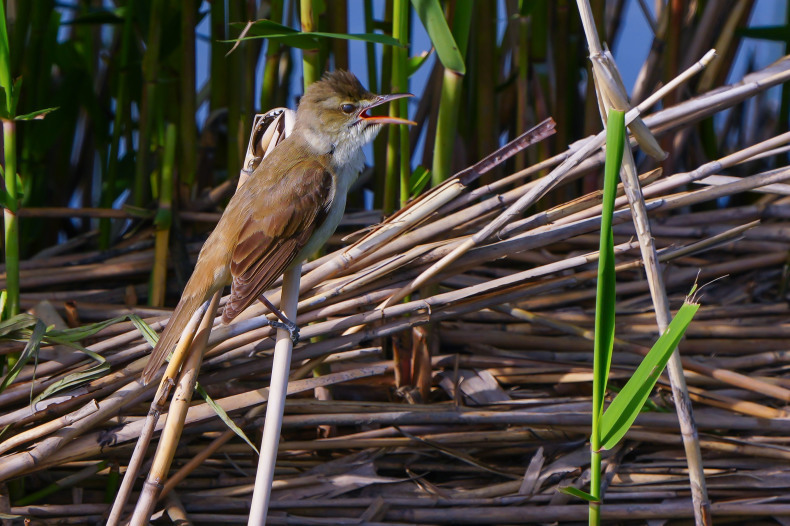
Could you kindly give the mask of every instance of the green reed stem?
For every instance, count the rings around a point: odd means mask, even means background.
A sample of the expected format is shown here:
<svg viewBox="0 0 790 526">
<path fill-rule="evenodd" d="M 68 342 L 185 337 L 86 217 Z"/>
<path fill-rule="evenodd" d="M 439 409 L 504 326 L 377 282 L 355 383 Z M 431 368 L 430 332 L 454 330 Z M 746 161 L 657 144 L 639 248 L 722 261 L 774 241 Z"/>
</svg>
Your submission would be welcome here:
<svg viewBox="0 0 790 526">
<path fill-rule="evenodd" d="M 107 176 L 103 185 L 101 199 L 101 207 L 110 208 L 116 196 L 115 192 L 118 170 L 120 140 L 128 103 L 129 94 L 128 69 L 129 52 L 133 35 L 132 30 L 132 21 L 135 0 L 130 0 L 125 7 L 123 28 L 121 37 L 118 86 L 109 155 L 107 161 Z M 99 247 L 103 250 L 109 248 L 111 241 L 111 219 L 100 219 Z"/>
<path fill-rule="evenodd" d="M 262 112 L 267 111 L 275 106 L 278 87 L 278 77 L 281 47 L 277 41 L 271 40 L 267 40 L 266 56 L 262 83 L 260 97 L 260 108 Z M 270 20 L 278 23 L 282 23 L 283 15 L 283 0 L 272 0 L 270 4 Z"/>
<path fill-rule="evenodd" d="M 408 91 L 408 73 L 407 69 L 408 51 L 408 38 L 409 4 L 408 0 L 395 0 L 393 16 L 393 37 L 399 41 L 404 47 L 394 48 L 392 52 L 393 60 L 393 89 L 400 93 Z M 410 196 L 409 180 L 410 176 L 410 155 L 409 134 L 407 126 L 399 124 L 397 132 L 393 131 L 392 135 L 398 135 L 399 151 L 397 159 L 400 176 L 400 207 L 404 206 Z M 400 99 L 390 106 L 390 114 L 405 119 L 408 115 L 408 104 L 407 99 Z"/>
<path fill-rule="evenodd" d="M 460 108 L 464 74 L 445 69 L 442 86 L 434 149 L 434 154 L 432 170 L 432 183 L 435 187 L 451 175 L 452 155 L 456 138 L 458 134 L 458 119 Z M 469 0 L 458 0 L 455 5 L 455 10 L 452 28 L 452 33 L 462 57 L 465 57 L 467 48 L 473 11 L 473 2 Z"/>
<path fill-rule="evenodd" d="M 185 0 L 182 3 L 181 30 L 181 49 L 180 102 L 179 106 L 180 118 L 179 122 L 180 134 L 180 148 L 179 177 L 181 185 L 189 191 L 195 191 L 192 187 L 195 181 L 196 174 L 198 137 L 195 116 L 197 104 L 196 99 L 195 58 L 195 27 L 197 23 L 197 10 L 193 2 Z"/>
<path fill-rule="evenodd" d="M 161 33 L 165 4 L 164 0 L 154 0 L 151 9 L 149 19 L 149 31 L 146 49 L 142 65 L 144 83 L 139 122 L 139 137 L 133 195 L 135 206 L 141 207 L 145 205 L 150 195 L 149 166 L 148 167 L 153 131 L 153 114 L 157 89 L 157 80 L 159 68 L 159 58 L 161 43 Z"/>
<path fill-rule="evenodd" d="M 163 306 L 166 293 L 167 260 L 170 230 L 172 223 L 172 200 L 174 187 L 175 155 L 177 139 L 177 129 L 173 123 L 167 125 L 164 144 L 164 154 L 161 173 L 161 181 L 159 191 L 159 207 L 154 222 L 156 230 L 155 237 L 154 262 L 151 277 L 151 283 L 149 297 L 149 306 Z"/>
<path fill-rule="evenodd" d="M 404 135 L 400 129 L 389 129 L 387 137 L 387 155 L 383 202 L 383 209 L 386 215 L 391 213 L 408 198 L 409 157 L 408 142 L 408 130 Z M 406 48 L 394 48 L 390 50 L 391 64 L 391 87 L 393 91 L 406 91 L 408 84 L 406 66 L 407 52 Z M 408 18 L 409 2 L 405 0 L 394 0 L 392 4 L 393 37 L 397 39 L 404 44 L 408 42 Z M 407 111 L 406 102 L 399 100 L 390 104 L 389 113 L 393 116 L 405 116 Z M 382 83 L 382 89 L 386 90 L 387 86 Z"/>
<path fill-rule="evenodd" d="M 16 153 L 17 144 L 16 127 L 16 122 L 12 120 L 3 120 L 3 142 L 5 162 L 4 167 L 4 174 L 6 189 L 6 201 L 4 211 L 5 254 L 7 299 L 6 304 L 6 317 L 12 317 L 19 313 L 20 282 L 19 277 L 19 227 L 17 214 L 18 208 L 17 164 Z"/>
<path fill-rule="evenodd" d="M 303 79 L 305 88 L 320 78 L 321 71 L 320 64 L 320 55 L 318 49 L 310 49 L 308 50 L 303 50 Z M 300 7 L 301 30 L 304 32 L 312 32 L 316 30 L 318 24 L 316 12 L 317 4 L 317 0 L 300 0 Z"/>
<path fill-rule="evenodd" d="M 4 90 L 4 107 L 0 108 L 4 116 L 3 125 L 4 178 L 5 182 L 4 209 L 4 218 L 6 281 L 7 296 L 5 310 L 8 317 L 18 314 L 20 289 L 19 278 L 19 226 L 17 216 L 19 200 L 17 180 L 17 145 L 16 124 L 13 119 L 15 114 L 14 93 L 15 89 L 10 67 L 10 56 L 4 4 L 0 1 L 0 89 Z"/>
<path fill-rule="evenodd" d="M 245 83 L 242 79 L 247 77 L 244 59 L 248 46 L 244 45 L 226 57 L 228 72 L 227 86 L 228 94 L 227 102 L 228 114 L 228 146 L 227 163 L 228 177 L 234 177 L 240 172 L 246 142 L 241 136 L 247 133 L 244 123 L 242 107 L 244 100 L 243 96 Z M 241 2 L 229 2 L 228 21 L 233 22 L 244 19 Z M 229 35 L 233 38 L 237 37 L 239 30 L 231 26 Z"/>
</svg>

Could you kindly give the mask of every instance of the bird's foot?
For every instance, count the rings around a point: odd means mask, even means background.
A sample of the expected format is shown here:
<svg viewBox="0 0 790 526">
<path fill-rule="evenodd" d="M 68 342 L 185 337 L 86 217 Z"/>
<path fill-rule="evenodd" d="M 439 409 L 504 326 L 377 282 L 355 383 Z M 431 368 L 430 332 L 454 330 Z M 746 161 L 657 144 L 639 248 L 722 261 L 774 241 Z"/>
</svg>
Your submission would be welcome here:
<svg viewBox="0 0 790 526">
<path fill-rule="evenodd" d="M 292 341 L 293 345 L 295 345 L 299 342 L 300 338 L 300 332 L 299 328 L 295 323 L 291 321 L 286 319 L 285 321 L 269 321 L 269 324 L 273 327 L 280 329 L 287 330 Z"/>
</svg>

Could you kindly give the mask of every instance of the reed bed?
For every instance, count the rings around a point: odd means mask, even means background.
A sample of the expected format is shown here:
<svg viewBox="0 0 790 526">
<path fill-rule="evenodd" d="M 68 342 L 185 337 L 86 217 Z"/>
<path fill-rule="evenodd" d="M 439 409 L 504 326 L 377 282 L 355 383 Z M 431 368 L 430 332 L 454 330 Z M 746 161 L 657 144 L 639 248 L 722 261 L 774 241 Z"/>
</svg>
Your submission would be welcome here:
<svg viewBox="0 0 790 526">
<path fill-rule="evenodd" d="M 567 151 L 493 180 L 487 176 L 507 158 L 540 146 L 554 131 L 554 122 L 545 121 L 488 157 L 440 183 L 380 223 L 374 215 L 350 216 L 325 255 L 303 266 L 298 316 L 302 340 L 295 346 L 269 516 L 269 524 L 511 524 L 584 521 L 588 509 L 558 489 L 588 484 L 594 306 L 600 195 L 596 192 L 564 200 L 571 183 L 598 172 L 604 158 L 592 137 L 570 145 Z M 790 421 L 785 407 L 790 400 L 787 285 L 790 220 L 789 168 L 776 153 L 790 141 L 786 134 L 770 137 L 685 173 L 664 172 L 642 159 L 639 173 L 670 308 L 677 309 L 695 282 L 703 285 L 702 306 L 679 349 L 699 438 L 712 515 L 723 521 L 786 522 Z M 103 523 L 148 416 L 155 444 L 166 415 L 149 413 L 156 385 L 143 386 L 139 378 L 151 346 L 132 314 L 157 331 L 167 322 L 169 310 L 138 305 L 155 259 L 152 217 L 141 218 L 135 233 L 105 252 L 90 251 L 90 237 L 20 263 L 21 307 L 33 310 L 45 324 L 63 328 L 127 316 L 78 340 L 104 362 L 54 341 L 47 343 L 0 394 L 0 477 L 12 495 L 0 512 L 46 524 Z M 260 441 L 275 334 L 256 305 L 228 327 L 215 320 L 197 381 L 214 402 L 196 398 L 182 407 L 183 429 L 153 517 L 197 524 L 245 523 L 258 459 L 255 450 L 218 417 L 217 404 L 254 445 Z M 604 455 L 604 520 L 627 522 L 694 518 L 686 458 L 668 380 L 664 378 L 624 442 Z M 621 187 L 615 217 L 618 312 L 611 385 L 622 385 L 659 334 L 629 203 Z M 735 83 L 641 116 L 647 128 L 661 140 L 682 135 L 694 124 L 790 79 L 790 59 L 786 58 Z M 490 236 L 477 235 L 498 216 L 531 192 L 537 199 Z M 31 318 L 0 343 L 0 354 L 22 353 L 34 326 Z M 141 476 L 130 488 L 125 518 L 144 489 Z M 554 180 L 534 176 L 561 165 L 565 167 Z M 148 472 L 153 446 L 141 458 L 141 474 Z M 21 217 L 63 212 L 27 208 Z M 314 399 L 317 388 L 329 388 L 332 400 Z M 200 241 L 185 245 L 194 259 Z M 266 293 L 278 305 L 280 290 Z M 319 363 L 326 373 L 312 377 Z M 436 265 L 450 254 L 450 265 Z"/>
</svg>

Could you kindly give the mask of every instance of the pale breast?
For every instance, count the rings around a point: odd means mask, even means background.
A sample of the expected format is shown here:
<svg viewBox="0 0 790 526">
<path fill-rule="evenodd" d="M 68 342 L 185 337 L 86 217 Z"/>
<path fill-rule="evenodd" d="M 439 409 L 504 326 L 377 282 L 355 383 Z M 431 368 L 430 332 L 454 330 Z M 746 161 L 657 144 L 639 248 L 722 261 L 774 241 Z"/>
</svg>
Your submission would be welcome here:
<svg viewBox="0 0 790 526">
<path fill-rule="evenodd" d="M 322 247 L 335 231 L 343 216 L 345 209 L 347 194 L 351 186 L 356 180 L 364 167 L 365 161 L 364 153 L 359 148 L 354 155 L 347 158 L 347 162 L 337 167 L 333 164 L 335 171 L 332 203 L 325 220 L 316 230 L 309 241 L 302 249 L 294 260 L 295 263 L 303 261 L 312 255 Z"/>
</svg>

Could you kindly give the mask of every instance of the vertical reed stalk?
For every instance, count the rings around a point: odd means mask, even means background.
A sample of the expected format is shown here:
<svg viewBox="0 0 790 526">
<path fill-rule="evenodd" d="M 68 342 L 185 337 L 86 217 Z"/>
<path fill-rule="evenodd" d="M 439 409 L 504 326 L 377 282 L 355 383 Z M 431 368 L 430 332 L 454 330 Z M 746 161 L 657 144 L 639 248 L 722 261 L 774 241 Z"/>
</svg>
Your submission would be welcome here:
<svg viewBox="0 0 790 526">
<path fill-rule="evenodd" d="M 266 40 L 266 56 L 261 90 L 260 99 L 260 108 L 263 112 L 267 111 L 275 106 L 277 98 L 278 79 L 281 44 L 274 40 Z M 270 4 L 270 19 L 275 22 L 281 23 L 283 18 L 283 0 L 272 0 Z"/>
<path fill-rule="evenodd" d="M 161 173 L 161 179 L 159 191 L 159 208 L 154 221 L 156 230 L 155 237 L 154 264 L 152 269 L 149 300 L 149 305 L 160 307 L 164 306 L 166 291 L 166 275 L 167 271 L 169 235 L 172 222 L 172 198 L 174 186 L 174 172 L 176 141 L 176 126 L 172 123 L 167 125 L 165 140 L 164 155 Z"/>
<path fill-rule="evenodd" d="M 376 61 L 375 44 L 368 42 L 366 45 L 366 56 L 368 76 L 368 89 L 375 93 L 381 93 L 381 89 L 377 83 L 378 79 Z M 372 0 L 364 0 L 364 11 L 365 33 L 374 33 L 373 5 Z"/>
<path fill-rule="evenodd" d="M 227 63 L 228 73 L 228 79 L 234 79 L 227 83 L 228 95 L 227 101 L 228 115 L 228 148 L 227 167 L 229 175 L 239 173 L 244 153 L 245 142 L 241 137 L 247 131 L 244 127 L 242 106 L 243 102 L 243 89 L 245 82 L 241 81 L 248 76 L 245 70 L 244 57 L 249 45 L 244 46 L 228 56 L 224 57 Z M 242 2 L 238 0 L 233 0 L 228 3 L 229 7 L 228 14 L 228 22 L 243 20 Z M 229 29 L 231 38 L 236 38 L 239 30 L 232 27 Z"/>
<path fill-rule="evenodd" d="M 5 107 L 0 108 L 3 114 L 3 138 L 5 195 L 4 204 L 4 226 L 6 286 L 7 295 L 5 308 L 8 318 L 19 313 L 19 228 L 17 216 L 18 206 L 17 163 L 16 155 L 17 147 L 16 124 L 13 119 L 15 111 L 13 99 L 15 88 L 10 68 L 10 56 L 4 4 L 0 3 L 0 89 L 4 90 Z M 0 320 L 4 313 L 0 312 Z"/>
<path fill-rule="evenodd" d="M 386 128 L 374 142 L 372 147 L 373 153 L 373 157 L 369 161 L 373 167 L 374 175 L 374 207 L 382 208 L 383 201 L 385 174 L 385 164 L 381 161 L 385 158 L 386 150 L 386 139 L 389 132 Z M 375 44 L 371 43 L 366 43 L 366 57 L 368 76 L 368 89 L 375 93 L 381 93 L 383 89 L 379 82 L 377 71 Z M 364 9 L 365 33 L 373 33 L 375 28 L 373 14 L 373 7 L 372 0 L 364 0 Z M 385 47 L 389 50 L 389 45 Z"/>
<path fill-rule="evenodd" d="M 384 167 L 380 171 L 377 181 L 376 194 L 377 204 L 385 214 L 389 214 L 397 209 L 397 197 L 399 184 L 393 158 L 397 153 L 397 132 L 392 127 L 388 127 L 381 134 L 381 138 L 374 143 L 374 151 L 378 151 L 377 160 L 385 159 L 384 163 L 379 162 L 379 165 Z M 382 50 L 382 65 L 380 83 L 380 92 L 392 91 L 393 57 L 393 47 L 385 46 Z M 387 27 L 392 27 L 395 4 L 395 0 L 386 0 L 385 9 L 385 18 L 384 22 Z"/>
<path fill-rule="evenodd" d="M 452 154 L 458 131 L 458 119 L 460 108 L 464 74 L 445 68 L 443 80 L 436 134 L 432 172 L 432 183 L 435 187 L 451 175 Z M 465 58 L 468 41 L 473 10 L 473 3 L 469 0 L 456 0 L 452 28 L 452 33 L 461 55 Z"/>
<path fill-rule="evenodd" d="M 182 0 L 181 27 L 181 52 L 180 93 L 179 110 L 180 114 L 179 127 L 180 144 L 179 167 L 179 180 L 185 198 L 196 189 L 193 188 L 196 172 L 197 148 L 197 129 L 195 117 L 196 110 L 195 47 L 196 5 L 191 0 Z"/>
<path fill-rule="evenodd" d="M 129 91 L 128 75 L 127 70 L 130 50 L 133 36 L 132 29 L 132 20 L 134 9 L 135 0 L 130 0 L 127 4 L 124 11 L 124 22 L 121 37 L 118 79 L 118 89 L 115 99 L 115 111 L 109 155 L 107 161 L 107 176 L 103 184 L 101 199 L 101 207 L 110 208 L 116 196 L 115 192 L 118 170 L 121 133 L 124 125 L 124 118 L 127 114 Z M 110 219 L 100 219 L 100 228 L 99 245 L 101 249 L 109 248 L 111 240 L 111 229 L 112 223 Z"/>
<path fill-rule="evenodd" d="M 154 0 L 151 9 L 149 19 L 149 31 L 146 49 L 142 65 L 144 83 L 139 122 L 139 136 L 133 196 L 135 205 L 141 207 L 145 205 L 150 193 L 149 172 L 148 162 L 153 134 L 153 112 L 157 90 L 157 79 L 159 67 L 159 58 L 161 39 L 162 21 L 165 9 L 165 0 Z"/>
<path fill-rule="evenodd" d="M 17 214 L 18 208 L 18 198 L 16 158 L 16 121 L 9 119 L 3 119 L 4 175 L 6 196 L 6 203 L 4 203 L 4 225 L 5 245 L 6 285 L 7 297 L 5 310 L 8 318 L 19 313 L 19 296 L 20 292 L 19 271 L 19 227 Z M 6 69 L 0 66 L 0 70 Z"/>
<path fill-rule="evenodd" d="M 472 33 L 477 39 L 476 45 L 469 51 L 474 53 L 474 95 L 471 99 L 474 105 L 476 118 L 472 127 L 473 132 L 477 139 L 476 159 L 482 159 L 495 150 L 497 146 L 496 140 L 497 132 L 497 99 L 495 91 L 496 84 L 494 80 L 498 78 L 496 66 L 498 53 L 496 39 L 491 37 L 496 34 L 496 22 L 497 4 L 493 2 L 475 2 L 476 14 L 475 29 Z M 490 173 L 482 178 L 483 183 L 491 182 L 495 178 L 496 173 Z M 524 84 L 523 89 L 525 101 L 527 88 Z M 519 95 L 522 91 L 522 86 L 519 86 Z M 521 70 L 519 70 L 519 80 L 521 77 Z"/>
<path fill-rule="evenodd" d="M 254 489 L 248 523 L 249 526 L 265 526 L 273 478 L 277 455 L 289 375 L 293 343 L 287 330 L 278 328 L 273 361 L 266 416 Z M 284 272 L 282 291 L 282 311 L 289 320 L 296 320 L 301 270 L 301 263 Z"/>
<path fill-rule="evenodd" d="M 408 151 L 408 131 L 404 129 L 405 135 L 400 128 L 405 128 L 398 125 L 398 129 L 389 129 L 387 137 L 387 156 L 383 203 L 383 208 L 385 215 L 391 213 L 398 208 L 398 204 L 404 202 L 404 184 L 408 195 L 408 180 L 409 172 Z M 403 48 L 394 48 L 390 50 L 391 64 L 391 91 L 403 91 L 407 89 L 408 81 L 406 68 L 407 50 Z M 393 36 L 405 45 L 408 38 L 408 18 L 409 2 L 405 0 L 394 0 L 392 6 Z M 401 99 L 390 104 L 389 113 L 394 116 L 406 116 L 406 103 Z M 405 142 L 405 158 L 404 155 L 404 140 Z M 404 168 L 405 170 L 405 184 L 404 181 Z"/>
<path fill-rule="evenodd" d="M 303 50 L 303 79 L 305 88 L 320 78 L 321 71 L 320 64 L 320 55 L 318 49 Z M 316 30 L 318 23 L 316 13 L 316 0 L 300 0 L 300 10 L 301 30 L 304 32 L 312 32 Z"/>
<path fill-rule="evenodd" d="M 212 298 L 190 347 L 189 354 L 178 377 L 166 420 L 149 473 L 145 481 L 130 522 L 131 526 L 144 526 L 148 524 L 162 488 L 162 481 L 166 478 L 177 448 L 193 393 L 198 373 L 222 292 L 218 291 Z"/>
<path fill-rule="evenodd" d="M 348 33 L 348 7 L 346 2 L 333 2 L 327 11 L 330 16 L 331 32 L 339 34 L 344 34 Z M 334 55 L 334 65 L 335 69 L 349 70 L 349 48 L 347 39 L 334 38 L 330 40 L 333 57 Z"/>
<path fill-rule="evenodd" d="M 212 111 L 227 107 L 228 91 L 228 62 L 225 57 L 223 40 L 227 40 L 229 36 L 227 32 L 227 22 L 225 18 L 225 2 L 211 2 L 211 46 L 210 107 Z M 230 172 L 228 176 L 235 176 L 236 172 Z"/>
<path fill-rule="evenodd" d="M 516 119 L 516 137 L 528 129 L 527 114 L 528 110 L 529 80 L 529 70 L 530 48 L 529 41 L 531 17 L 527 14 L 528 1 L 522 0 L 519 7 L 518 30 L 517 76 L 516 81 L 517 90 L 516 97 L 517 108 Z M 525 169 L 527 160 L 526 152 L 522 152 L 514 157 L 515 170 Z"/>
<path fill-rule="evenodd" d="M 407 69 L 408 49 L 408 40 L 409 2 L 405 0 L 395 0 L 393 16 L 393 37 L 399 41 L 403 47 L 397 47 L 392 50 L 393 64 L 393 89 L 400 93 L 408 91 L 408 73 Z M 407 126 L 399 124 L 397 131 L 392 130 L 391 134 L 398 137 L 397 141 L 399 149 L 396 163 L 399 167 L 400 179 L 400 206 L 403 207 L 409 199 L 410 157 L 409 132 Z M 408 117 L 408 104 L 407 99 L 400 99 L 390 106 L 390 115 L 403 118 Z"/>
</svg>

